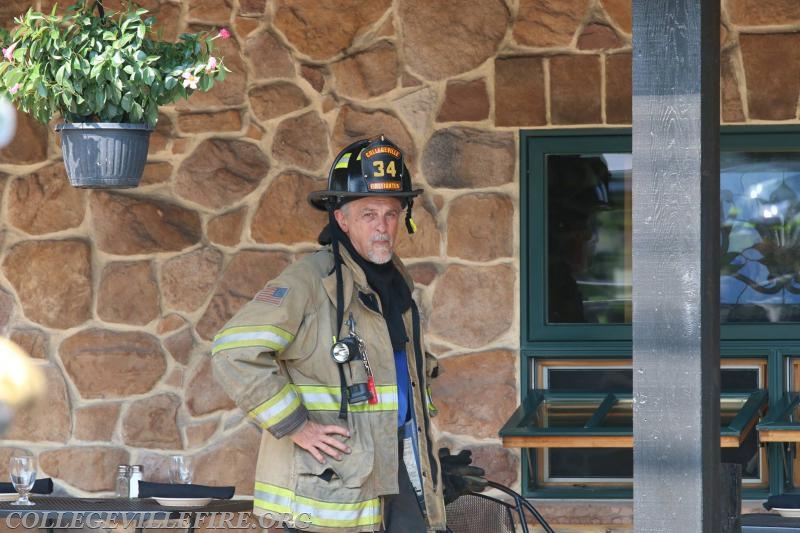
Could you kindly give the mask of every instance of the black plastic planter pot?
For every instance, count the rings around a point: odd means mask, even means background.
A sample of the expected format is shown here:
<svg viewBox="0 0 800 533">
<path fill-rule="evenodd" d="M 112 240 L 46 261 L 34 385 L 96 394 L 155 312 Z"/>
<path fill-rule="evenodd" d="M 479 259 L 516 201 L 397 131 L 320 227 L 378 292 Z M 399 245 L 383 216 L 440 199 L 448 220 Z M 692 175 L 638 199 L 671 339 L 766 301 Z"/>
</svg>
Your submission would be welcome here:
<svg viewBox="0 0 800 533">
<path fill-rule="evenodd" d="M 61 123 L 55 128 L 60 134 L 64 162 L 69 180 L 74 187 L 87 188 L 131 188 L 138 186 L 147 159 L 150 135 L 154 128 L 146 124 L 108 123 Z"/>
</svg>

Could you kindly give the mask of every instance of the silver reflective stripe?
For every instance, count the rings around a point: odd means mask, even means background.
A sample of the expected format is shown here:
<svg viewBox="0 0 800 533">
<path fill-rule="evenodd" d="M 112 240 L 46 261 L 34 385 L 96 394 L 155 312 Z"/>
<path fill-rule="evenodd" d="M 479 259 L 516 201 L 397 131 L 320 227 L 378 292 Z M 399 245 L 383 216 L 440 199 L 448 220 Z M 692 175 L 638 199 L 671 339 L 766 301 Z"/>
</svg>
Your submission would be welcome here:
<svg viewBox="0 0 800 533">
<path fill-rule="evenodd" d="M 212 350 L 212 354 L 224 349 L 250 346 L 263 346 L 275 351 L 281 351 L 291 342 L 292 338 L 287 338 L 274 330 L 260 330 L 258 331 L 240 331 L 228 333 L 224 332 L 216 337 L 213 343 Z"/>
<path fill-rule="evenodd" d="M 302 516 L 317 526 L 336 528 L 351 528 L 361 526 L 379 526 L 381 521 L 380 500 L 376 498 L 354 503 L 337 503 L 300 496 L 287 489 L 256 481 L 254 496 L 254 504 L 256 508 L 273 513 L 289 513 L 297 519 Z"/>
<path fill-rule="evenodd" d="M 291 384 L 286 384 L 279 393 L 250 411 L 250 416 L 257 420 L 263 427 L 269 427 L 283 419 L 292 411 L 300 406 L 300 399 Z"/>
</svg>

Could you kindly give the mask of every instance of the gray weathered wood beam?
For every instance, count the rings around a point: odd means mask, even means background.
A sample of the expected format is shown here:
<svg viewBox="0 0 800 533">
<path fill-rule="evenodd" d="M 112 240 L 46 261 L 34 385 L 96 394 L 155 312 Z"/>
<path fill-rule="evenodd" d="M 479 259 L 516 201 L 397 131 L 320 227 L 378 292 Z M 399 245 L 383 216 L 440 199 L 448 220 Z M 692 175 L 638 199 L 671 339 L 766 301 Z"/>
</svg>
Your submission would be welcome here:
<svg viewBox="0 0 800 533">
<path fill-rule="evenodd" d="M 637 533 L 677 532 L 716 533 L 720 528 L 719 505 L 719 163 L 719 0 L 633 0 L 633 337 L 634 403 L 634 526 Z"/>
</svg>

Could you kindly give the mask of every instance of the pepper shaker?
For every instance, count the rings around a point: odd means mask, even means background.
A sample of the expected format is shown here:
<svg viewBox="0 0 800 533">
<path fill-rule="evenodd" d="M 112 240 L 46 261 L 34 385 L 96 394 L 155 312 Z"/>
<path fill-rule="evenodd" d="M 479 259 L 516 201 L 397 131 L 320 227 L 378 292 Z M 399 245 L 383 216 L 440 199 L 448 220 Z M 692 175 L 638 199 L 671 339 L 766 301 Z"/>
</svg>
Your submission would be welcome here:
<svg viewBox="0 0 800 533">
<path fill-rule="evenodd" d="M 121 463 L 118 467 L 116 486 L 116 497 L 129 498 L 130 488 L 129 466 Z"/>
</svg>

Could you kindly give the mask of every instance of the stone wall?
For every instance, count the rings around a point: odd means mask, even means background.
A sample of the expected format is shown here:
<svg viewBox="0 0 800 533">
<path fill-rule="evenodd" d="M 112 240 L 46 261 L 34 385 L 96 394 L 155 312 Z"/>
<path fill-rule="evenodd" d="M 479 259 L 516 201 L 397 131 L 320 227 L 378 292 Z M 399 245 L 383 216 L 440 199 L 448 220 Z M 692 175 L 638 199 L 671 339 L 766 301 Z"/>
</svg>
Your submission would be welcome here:
<svg viewBox="0 0 800 533">
<path fill-rule="evenodd" d="M 42 361 L 50 384 L 45 400 L 18 415 L 0 448 L 0 472 L 15 447 L 37 453 L 43 475 L 55 477 L 58 491 L 76 495 L 111 494 L 116 463 L 142 463 L 148 480 L 165 480 L 166 456 L 177 451 L 193 456 L 198 483 L 236 484 L 238 494 L 251 494 L 252 470 L 259 434 L 213 381 L 208 355 L 213 333 L 268 280 L 293 260 L 315 248 L 315 237 L 326 218 L 306 205 L 307 192 L 324 187 L 328 166 L 339 148 L 356 139 L 384 133 L 404 150 L 415 183 L 427 190 L 413 211 L 420 231 L 398 247 L 413 273 L 432 351 L 441 357 L 444 372 L 433 388 L 440 412 L 435 430 L 444 445 L 472 448 L 475 459 L 495 480 L 519 487 L 519 452 L 502 448 L 496 432 L 519 401 L 519 194 L 518 129 L 631 124 L 631 16 L 629 0 L 244 0 L 142 0 L 168 37 L 199 27 L 228 27 L 234 38 L 217 42 L 231 74 L 211 91 L 162 110 L 142 185 L 130 191 L 75 190 L 67 184 L 56 133 L 22 115 L 15 141 L 0 154 L 0 330 Z M 723 122 L 796 121 L 800 78 L 800 5 L 793 0 L 723 0 L 721 109 Z M 628 530 L 631 520 L 630 503 L 541 502 L 540 509 L 561 531 Z M 55 0 L 5 0 L 0 7 L 0 24 L 6 24 L 32 4 L 48 10 Z"/>
</svg>

